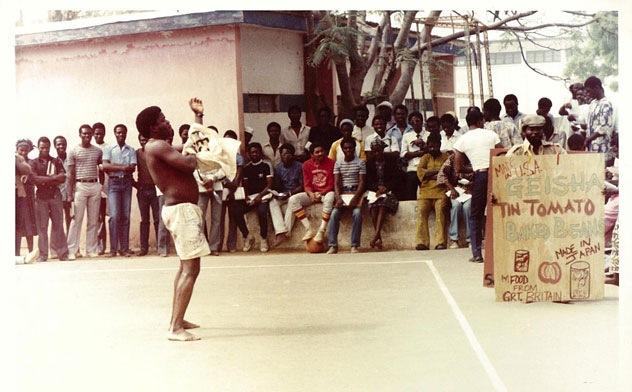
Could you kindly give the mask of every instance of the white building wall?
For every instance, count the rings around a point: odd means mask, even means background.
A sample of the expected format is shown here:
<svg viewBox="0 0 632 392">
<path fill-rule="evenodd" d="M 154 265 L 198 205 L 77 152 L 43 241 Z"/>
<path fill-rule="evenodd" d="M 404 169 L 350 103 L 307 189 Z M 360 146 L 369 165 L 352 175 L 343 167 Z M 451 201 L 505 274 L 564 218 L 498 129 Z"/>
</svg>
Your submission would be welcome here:
<svg viewBox="0 0 632 392">
<path fill-rule="evenodd" d="M 513 94 L 517 96 L 519 101 L 519 110 L 524 113 L 535 113 L 538 100 L 543 97 L 548 97 L 553 103 L 551 113 L 556 115 L 561 105 L 570 100 L 570 92 L 563 81 L 557 81 L 537 73 L 530 69 L 522 60 L 519 64 L 492 64 L 492 85 L 494 97 L 501 102 L 506 94 Z M 538 63 L 530 61 L 531 65 L 549 75 L 562 76 L 566 61 L 566 52 L 561 50 L 561 62 Z M 467 75 L 467 70 L 465 66 L 454 66 L 455 94 L 468 94 Z M 474 65 L 472 69 L 473 79 L 474 104 L 482 109 L 479 83 L 478 70 Z M 520 49 L 511 47 L 503 48 L 497 43 L 490 42 L 490 53 L 504 52 L 514 52 Z M 456 113 L 460 116 L 461 108 L 470 106 L 469 98 L 456 98 Z M 486 66 L 483 62 L 483 80 L 484 100 L 489 98 Z M 546 50 L 538 47 L 528 46 L 524 50 Z M 465 117 L 459 117 L 463 124 L 465 124 Z M 504 105 L 500 115 L 504 115 Z"/>
<path fill-rule="evenodd" d="M 304 94 L 303 38 L 301 33 L 284 30 L 241 25 L 241 34 L 242 89 L 243 93 L 274 94 Z M 254 135 L 252 141 L 263 142 L 268 140 L 266 127 L 269 122 L 275 121 L 284 126 L 290 125 L 286 111 L 278 113 L 244 113 L 244 125 L 254 128 Z"/>
</svg>

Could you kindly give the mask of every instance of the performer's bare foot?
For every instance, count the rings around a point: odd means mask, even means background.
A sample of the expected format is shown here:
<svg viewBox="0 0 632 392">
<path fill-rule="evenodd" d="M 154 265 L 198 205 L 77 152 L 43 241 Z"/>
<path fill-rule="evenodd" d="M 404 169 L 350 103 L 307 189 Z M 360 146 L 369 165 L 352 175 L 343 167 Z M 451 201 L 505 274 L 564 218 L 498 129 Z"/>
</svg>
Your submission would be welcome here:
<svg viewBox="0 0 632 392">
<path fill-rule="evenodd" d="M 191 341 L 200 340 L 200 337 L 194 335 L 188 332 L 183 328 L 175 331 L 169 331 L 167 335 L 167 339 L 169 340 L 176 341 Z"/>
<path fill-rule="evenodd" d="M 200 326 L 194 323 L 189 322 L 185 320 L 184 319 L 182 324 L 184 329 L 192 329 L 199 328 Z"/>
</svg>

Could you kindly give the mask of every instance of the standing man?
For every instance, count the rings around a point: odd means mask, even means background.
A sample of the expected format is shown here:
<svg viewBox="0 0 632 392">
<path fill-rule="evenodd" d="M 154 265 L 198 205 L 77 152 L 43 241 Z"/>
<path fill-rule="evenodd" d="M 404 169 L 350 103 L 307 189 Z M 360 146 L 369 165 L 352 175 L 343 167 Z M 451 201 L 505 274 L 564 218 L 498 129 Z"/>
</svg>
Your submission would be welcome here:
<svg viewBox="0 0 632 392">
<path fill-rule="evenodd" d="M 483 129 L 484 118 L 481 112 L 472 111 L 465 117 L 470 130 L 461 137 L 454 145 L 455 157 L 455 169 L 457 177 L 464 177 L 465 173 L 465 158 L 469 159 L 474 173 L 471 191 L 472 197 L 471 201 L 470 232 L 472 255 L 471 262 L 482 263 L 482 229 L 484 225 L 485 211 L 487 196 L 487 186 L 488 170 L 490 163 L 490 150 L 496 147 L 502 147 L 499 136 L 491 130 Z"/>
<path fill-rule="evenodd" d="M 365 187 L 366 167 L 365 162 L 359 159 L 355 154 L 356 142 L 354 138 L 350 138 L 342 140 L 342 147 L 344 155 L 344 161 L 336 161 L 334 169 L 335 187 L 335 206 L 332 212 L 328 230 L 328 254 L 333 254 L 338 252 L 338 237 L 341 215 L 344 209 L 352 209 L 351 253 L 358 253 L 360 245 L 362 226 L 362 218 L 361 209 Z M 351 198 L 346 203 L 343 197 Z"/>
<path fill-rule="evenodd" d="M 384 152 L 387 156 L 398 157 L 400 152 L 399 144 L 396 138 L 386 132 L 386 126 L 387 124 L 385 119 L 379 115 L 375 115 L 372 120 L 372 125 L 374 132 L 365 139 L 364 144 L 365 153 L 367 154 L 367 158 L 370 158 L 371 150 L 370 146 L 375 139 L 379 139 L 383 141 L 385 145 Z"/>
<path fill-rule="evenodd" d="M 387 130 L 387 135 L 391 135 L 396 139 L 401 151 L 402 145 L 402 139 L 405 134 L 409 132 L 413 131 L 412 126 L 408 124 L 407 120 L 408 114 L 408 110 L 405 105 L 401 104 L 395 106 L 394 112 L 395 124 L 391 128 Z"/>
<path fill-rule="evenodd" d="M 352 136 L 359 142 L 363 142 L 366 138 L 368 136 L 373 133 L 373 129 L 367 122 L 369 115 L 369 111 L 366 106 L 362 105 L 357 107 L 354 109 L 355 117 L 354 127 L 352 132 Z"/>
<path fill-rule="evenodd" d="M 71 210 L 72 202 L 70 200 L 67 188 L 67 182 L 65 181 L 59 185 L 66 227 L 66 237 L 68 233 L 72 216 L 71 215 Z M 61 161 L 64 167 L 64 172 L 67 173 L 68 171 L 67 160 L 67 142 L 64 136 L 61 135 L 54 138 L 54 146 L 56 150 L 57 154 L 57 158 Z"/>
<path fill-rule="evenodd" d="M 108 179 L 103 170 L 102 164 L 99 167 L 99 181 L 101 185 L 100 196 L 100 205 L 98 219 L 99 219 L 98 228 L 98 255 L 104 255 L 107 245 L 106 215 L 108 215 L 107 195 L 108 193 Z M 104 139 L 106 131 L 104 124 L 100 122 L 98 122 L 93 125 L 94 139 L 96 146 L 101 149 L 104 156 L 106 151 L 111 145 L 105 142 Z"/>
<path fill-rule="evenodd" d="M 49 248 L 48 237 L 48 222 L 51 221 L 51 248 L 58 255 L 60 262 L 68 259 L 68 249 L 63 226 L 63 211 L 62 200 L 59 185 L 65 182 L 66 178 L 65 171 L 62 163 L 59 159 L 53 158 L 49 155 L 51 143 L 47 137 L 41 137 L 38 141 L 39 158 L 30 161 L 32 172 L 31 180 L 37 187 L 35 203 L 38 238 L 39 257 L 37 261 L 47 261 Z"/>
<path fill-rule="evenodd" d="M 509 94 L 504 97 L 503 102 L 505 109 L 505 114 L 502 118 L 503 121 L 508 121 L 513 123 L 516 130 L 520 130 L 521 126 L 520 122 L 524 115 L 523 113 L 518 110 L 518 98 L 513 94 Z M 515 133 L 519 133 L 518 131 Z"/>
<path fill-rule="evenodd" d="M 178 255 L 181 261 L 174 283 L 174 294 L 171 319 L 168 336 L 168 340 L 185 341 L 199 340 L 199 338 L 185 330 L 199 326 L 184 320 L 184 316 L 191 297 L 194 285 L 200 270 L 200 257 L 208 255 L 210 250 L 203 232 L 203 220 L 201 211 L 197 205 L 198 189 L 193 173 L 197 166 L 195 155 L 183 155 L 165 141 L 173 135 L 173 129 L 158 106 L 151 106 L 141 111 L 136 118 L 136 125 L 140 134 L 149 139 L 145 147 L 147 164 L 150 173 L 156 184 L 164 194 L 165 202 L 161 213 L 166 227 L 172 233 Z"/>
<path fill-rule="evenodd" d="M 277 122 L 270 122 L 267 126 L 267 131 L 269 138 L 268 142 L 263 145 L 263 149 L 264 159 L 268 160 L 272 164 L 274 168 L 281 163 L 280 143 L 281 127 Z"/>
<path fill-rule="evenodd" d="M 589 107 L 589 111 L 587 119 L 587 129 L 585 145 L 589 151 L 599 152 L 604 153 L 608 151 L 612 134 L 615 127 L 613 113 L 613 108 L 611 103 L 605 96 L 603 87 L 600 79 L 594 76 L 590 76 L 586 80 L 584 84 L 585 89 L 589 97 L 593 99 Z"/>
<path fill-rule="evenodd" d="M 93 130 L 89 125 L 85 124 L 78 129 L 81 143 L 73 148 L 68 155 L 67 189 L 70 201 L 75 203 L 75 212 L 69 228 L 68 241 L 69 260 L 75 260 L 78 252 L 79 254 L 80 234 L 84 215 L 87 211 L 86 252 L 89 257 L 96 257 L 98 253 L 98 240 L 97 236 L 99 209 L 99 205 L 101 201 L 101 185 L 98 179 L 99 167 L 102 162 L 102 150 L 90 143 L 93 136 Z"/>
<path fill-rule="evenodd" d="M 404 135 L 402 141 L 402 147 L 400 157 L 406 161 L 405 188 L 402 200 L 416 200 L 419 181 L 417 174 L 417 166 L 421 157 L 426 151 L 426 143 L 429 133 L 423 129 L 423 117 L 420 112 L 414 111 L 409 116 L 409 121 L 412 126 L 413 132 L 409 132 Z"/>
<path fill-rule="evenodd" d="M 139 133 L 138 140 L 142 148 L 136 149 L 136 158 L 138 169 L 137 176 L 138 180 L 133 184 L 137 191 L 137 197 L 141 220 L 140 225 L 140 251 L 139 256 L 144 256 L 148 254 L 149 246 L 150 208 L 154 226 L 156 244 L 158 248 L 159 242 L 159 237 L 158 233 L 160 217 L 159 212 L 159 199 L 157 195 L 156 188 L 147 166 L 145 148 L 148 139 Z"/>
<path fill-rule="evenodd" d="M 516 144 L 520 144 L 522 140 L 517 127 L 512 121 L 505 120 L 501 120 L 499 116 L 501 108 L 500 103 L 497 99 L 491 98 L 484 102 L 483 109 L 483 113 L 485 120 L 484 128 L 491 130 L 498 135 L 503 147 L 508 148 Z M 521 113 L 521 118 L 523 117 Z"/>
<path fill-rule="evenodd" d="M 441 123 L 442 131 L 440 132 L 441 136 L 441 152 L 452 152 L 454 144 L 462 134 L 458 130 L 456 118 L 452 114 L 446 113 L 441 118 Z"/>
<path fill-rule="evenodd" d="M 310 143 L 318 142 L 324 147 L 326 151 L 330 150 L 332 143 L 342 137 L 340 130 L 338 128 L 331 124 L 333 114 L 330 108 L 325 106 L 318 110 L 317 126 L 311 128 L 308 140 Z"/>
<path fill-rule="evenodd" d="M 385 121 L 385 130 L 389 130 L 395 123 L 392 118 L 393 112 L 393 105 L 388 101 L 383 101 L 375 107 L 376 116 L 377 115 L 381 116 Z"/>
<path fill-rule="evenodd" d="M 119 124 L 114 127 L 114 133 L 117 144 L 107 149 L 103 157 L 103 169 L 108 177 L 108 192 L 110 215 L 109 223 L 110 235 L 110 257 L 115 257 L 117 253 L 122 256 L 130 257 L 135 254 L 129 249 L 129 232 L 132 188 L 133 182 L 132 174 L 134 173 L 137 163 L 135 150 L 130 146 L 125 143 L 127 132 L 126 125 Z"/>
<path fill-rule="evenodd" d="M 286 143 L 292 144 L 295 149 L 297 158 L 298 161 L 303 162 L 307 160 L 309 156 L 308 151 L 309 146 L 306 147 L 310 133 L 310 127 L 302 124 L 301 119 L 302 109 L 296 105 L 292 105 L 288 110 L 288 116 L 290 120 L 290 125 L 286 128 L 282 130 L 280 141 L 281 144 Z M 249 143 L 248 140 L 245 142 Z"/>
<path fill-rule="evenodd" d="M 445 195 L 446 190 L 446 186 L 437 181 L 437 175 L 443 164 L 448 158 L 448 154 L 440 151 L 441 143 L 441 136 L 437 133 L 431 133 L 427 140 L 427 145 L 428 153 L 421 158 L 417 167 L 417 174 L 420 184 L 417 202 L 418 209 L 416 241 L 416 250 L 428 250 L 430 245 L 429 227 L 428 222 L 430 211 L 434 209 L 435 217 L 435 234 L 436 244 L 435 249 L 439 250 L 446 249 L 446 242 L 445 235 L 446 223 L 445 210 L 447 206 L 447 199 Z"/>
</svg>

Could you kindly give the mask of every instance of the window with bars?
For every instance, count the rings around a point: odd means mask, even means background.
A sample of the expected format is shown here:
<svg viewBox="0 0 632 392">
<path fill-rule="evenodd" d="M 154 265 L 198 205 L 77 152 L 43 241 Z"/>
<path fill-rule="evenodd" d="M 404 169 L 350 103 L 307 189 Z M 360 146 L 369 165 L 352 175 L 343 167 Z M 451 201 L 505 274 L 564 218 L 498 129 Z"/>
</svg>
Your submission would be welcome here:
<svg viewBox="0 0 632 392">
<path fill-rule="evenodd" d="M 527 51 L 526 54 L 527 61 L 530 63 L 542 63 L 561 62 L 561 52 L 553 50 L 539 50 L 537 51 Z"/>
</svg>

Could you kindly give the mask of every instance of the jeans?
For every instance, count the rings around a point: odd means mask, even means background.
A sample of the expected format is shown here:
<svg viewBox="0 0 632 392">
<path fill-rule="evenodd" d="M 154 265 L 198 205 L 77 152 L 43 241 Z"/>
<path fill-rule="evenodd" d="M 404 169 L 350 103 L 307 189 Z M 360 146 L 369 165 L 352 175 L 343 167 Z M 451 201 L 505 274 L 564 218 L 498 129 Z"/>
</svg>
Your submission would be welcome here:
<svg viewBox="0 0 632 392">
<path fill-rule="evenodd" d="M 466 233 L 466 237 L 469 243 L 470 239 L 470 225 L 469 221 L 471 214 L 471 198 L 462 203 L 456 200 L 450 198 L 451 204 L 450 217 L 449 234 L 449 238 L 454 241 L 457 241 L 459 232 L 458 229 L 458 224 L 459 216 L 463 215 L 465 223 Z"/>
<path fill-rule="evenodd" d="M 101 198 L 100 193 L 101 185 L 98 183 L 89 183 L 77 182 L 74 197 L 75 213 L 70 225 L 68 237 L 68 246 L 69 254 L 74 255 L 79 249 L 80 237 L 84 214 L 87 212 L 86 250 L 88 255 L 97 254 L 97 234 L 99 206 Z"/>
<path fill-rule="evenodd" d="M 222 206 L 222 191 L 213 191 L 211 192 L 200 192 L 197 205 L 201 210 L 204 223 L 204 232 L 211 251 L 219 251 L 221 238 L 220 237 L 220 230 Z M 211 207 L 211 220 L 210 235 L 207 226 L 207 209 L 210 203 Z"/>
<path fill-rule="evenodd" d="M 158 232 L 160 217 L 159 212 L 159 202 L 155 187 L 154 185 L 148 186 L 139 185 L 137 192 L 137 199 L 141 218 L 140 227 L 140 245 L 141 251 L 146 252 L 149 248 L 150 211 L 153 219 L 156 242 L 158 246 Z"/>
<path fill-rule="evenodd" d="M 107 244 L 106 216 L 107 212 L 108 199 L 104 197 L 100 197 L 100 203 L 98 215 L 98 232 L 97 236 L 98 240 L 98 252 L 103 254 L 106 250 Z"/>
<path fill-rule="evenodd" d="M 328 225 L 328 247 L 338 247 L 338 235 L 341 217 L 342 213 L 345 209 L 349 209 L 349 207 L 343 207 L 339 208 L 337 207 L 332 210 L 330 219 Z M 362 221 L 361 206 L 353 207 L 352 218 L 351 247 L 359 247 L 360 245 L 362 226 Z"/>
<path fill-rule="evenodd" d="M 258 203 L 260 204 L 247 206 L 245 212 L 249 212 L 253 210 L 256 210 L 260 231 L 261 238 L 266 239 L 268 232 L 268 217 L 269 205 L 267 201 L 263 202 Z"/>
<path fill-rule="evenodd" d="M 132 177 L 127 177 L 119 178 L 109 177 L 108 198 L 110 214 L 109 224 L 110 236 L 110 253 L 123 252 L 129 249 L 129 233 L 132 189 Z"/>
<path fill-rule="evenodd" d="M 237 229 L 241 232 L 243 237 L 245 238 L 250 234 L 246 224 L 244 216 L 245 212 L 245 202 L 242 200 L 226 200 L 224 203 L 228 211 L 229 220 L 228 229 L 228 233 L 226 243 L 226 247 L 228 250 L 232 250 L 236 249 Z"/>
<path fill-rule="evenodd" d="M 38 232 L 38 248 L 40 253 L 40 257 L 44 259 L 48 258 L 49 243 L 48 238 L 48 224 L 50 218 L 51 224 L 51 237 L 50 246 L 60 258 L 68 257 L 68 250 L 67 241 L 63 225 L 63 208 L 61 196 L 58 192 L 53 198 L 45 200 L 39 199 L 35 199 L 36 217 Z"/>
<path fill-rule="evenodd" d="M 476 171 L 474 174 L 472 189 L 470 224 L 471 247 L 473 257 L 482 257 L 482 231 L 485 224 L 485 211 L 487 196 L 487 183 L 488 175 L 487 171 L 480 172 Z"/>
</svg>

